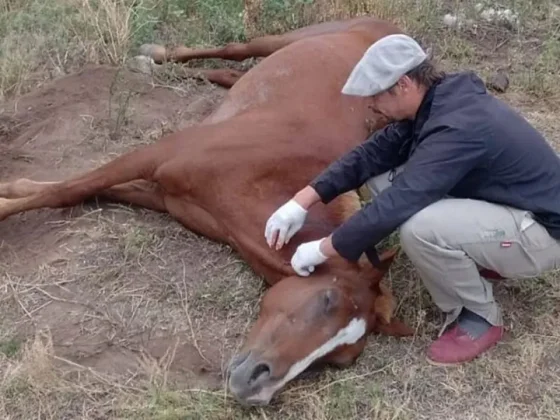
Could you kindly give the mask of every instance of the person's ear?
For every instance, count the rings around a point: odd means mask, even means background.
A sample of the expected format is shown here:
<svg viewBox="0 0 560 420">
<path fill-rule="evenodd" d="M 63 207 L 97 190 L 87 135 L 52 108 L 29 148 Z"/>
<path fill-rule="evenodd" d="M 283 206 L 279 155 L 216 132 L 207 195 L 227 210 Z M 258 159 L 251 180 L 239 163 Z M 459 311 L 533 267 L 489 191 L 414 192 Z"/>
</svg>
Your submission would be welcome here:
<svg viewBox="0 0 560 420">
<path fill-rule="evenodd" d="M 403 76 L 397 81 L 397 86 L 401 92 L 406 93 L 410 88 L 412 81 L 407 75 Z"/>
</svg>

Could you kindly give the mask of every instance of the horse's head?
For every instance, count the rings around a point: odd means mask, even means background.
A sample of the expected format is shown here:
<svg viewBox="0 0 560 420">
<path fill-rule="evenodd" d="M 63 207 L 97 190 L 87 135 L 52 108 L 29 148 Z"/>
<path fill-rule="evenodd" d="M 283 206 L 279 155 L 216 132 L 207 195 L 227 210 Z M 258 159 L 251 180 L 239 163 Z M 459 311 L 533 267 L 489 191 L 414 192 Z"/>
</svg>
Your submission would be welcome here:
<svg viewBox="0 0 560 420">
<path fill-rule="evenodd" d="M 368 332 L 379 331 L 399 335 L 410 334 L 409 330 L 397 321 L 392 320 L 393 304 L 392 295 L 381 288 L 379 283 L 394 258 L 394 251 L 382 256 L 382 267 L 376 270 L 370 266 L 354 276 L 335 274 L 328 266 L 318 267 L 312 276 L 305 278 L 295 276 L 285 278 L 270 288 L 262 299 L 258 320 L 253 326 L 241 351 L 232 358 L 229 367 L 229 390 L 240 403 L 251 405 L 267 405 L 274 394 L 311 365 L 318 362 L 344 366 L 352 364 L 364 349 Z"/>
</svg>

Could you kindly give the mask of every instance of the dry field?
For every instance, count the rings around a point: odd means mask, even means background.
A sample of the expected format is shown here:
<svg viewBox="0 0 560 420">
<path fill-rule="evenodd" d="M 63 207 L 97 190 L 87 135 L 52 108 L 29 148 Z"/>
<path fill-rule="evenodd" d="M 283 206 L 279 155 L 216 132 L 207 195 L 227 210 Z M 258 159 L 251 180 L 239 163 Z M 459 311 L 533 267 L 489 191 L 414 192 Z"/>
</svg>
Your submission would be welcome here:
<svg viewBox="0 0 560 420">
<path fill-rule="evenodd" d="M 424 361 L 424 349 L 434 337 L 442 320 L 407 259 L 401 254 L 386 279 L 398 298 L 398 315 L 417 330 L 414 337 L 403 339 L 371 336 L 365 353 L 352 368 L 311 372 L 294 382 L 268 408 L 240 408 L 224 389 L 224 367 L 255 317 L 264 285 L 232 250 L 192 234 L 169 217 L 146 210 L 103 203 L 88 203 L 68 209 L 32 211 L 0 222 L 0 418 L 5 419 L 365 419 L 560 419 L 560 290 L 555 273 L 525 281 L 512 280 L 496 283 L 496 294 L 505 309 L 508 338 L 484 357 L 463 367 L 447 369 L 431 366 Z M 475 69 L 487 80 L 499 70 L 509 74 L 510 88 L 499 95 L 533 122 L 558 149 L 560 141 L 560 7 L 551 0 L 508 0 L 483 5 L 499 11 L 509 8 L 518 17 L 513 23 L 493 18 L 490 13 L 478 10 L 474 1 L 430 0 L 265 0 L 259 14 L 243 20 L 243 0 L 0 0 L 0 180 L 5 182 L 23 176 L 41 180 L 57 180 L 97 166 L 138 145 L 156 141 L 163 134 L 195 123 L 211 112 L 227 91 L 205 82 L 175 78 L 173 67 L 154 79 L 127 70 L 127 64 L 144 42 L 201 46 L 217 45 L 272 31 L 283 31 L 321 20 L 368 13 L 395 20 L 425 44 L 445 69 Z M 460 27 L 444 25 L 445 14 L 462 15 Z M 204 62 L 212 67 L 218 60 Z"/>
</svg>

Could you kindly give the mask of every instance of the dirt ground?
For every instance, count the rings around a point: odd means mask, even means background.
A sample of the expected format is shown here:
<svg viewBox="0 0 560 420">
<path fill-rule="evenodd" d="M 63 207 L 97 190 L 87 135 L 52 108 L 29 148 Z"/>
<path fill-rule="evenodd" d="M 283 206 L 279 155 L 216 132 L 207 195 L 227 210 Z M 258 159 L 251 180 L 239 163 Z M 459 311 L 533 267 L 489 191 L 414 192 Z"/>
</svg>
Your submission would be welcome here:
<svg viewBox="0 0 560 420">
<path fill-rule="evenodd" d="M 308 374 L 291 384 L 269 409 L 244 410 L 224 396 L 224 367 L 255 317 L 263 284 L 230 249 L 194 235 L 166 215 L 118 205 L 90 203 L 67 209 L 44 209 L 13 216 L 0 224 L 0 332 L 2 391 L 0 411 L 6 418 L 162 418 L 428 418 L 432 419 L 529 418 L 560 418 L 560 344 L 558 315 L 560 290 L 554 275 L 522 282 L 512 281 L 497 283 L 496 294 L 505 309 L 508 337 L 489 354 L 469 365 L 450 370 L 429 366 L 424 359 L 424 350 L 434 336 L 442 320 L 405 257 L 401 256 L 387 278 L 399 301 L 399 314 L 416 329 L 416 336 L 402 340 L 372 336 L 363 357 L 351 369 Z M 189 80 L 170 86 L 157 85 L 144 76 L 107 67 L 92 67 L 42 86 L 26 96 L 0 105 L 0 179 L 4 182 L 24 177 L 40 180 L 59 180 L 100 165 L 128 149 L 154 141 L 167 132 L 195 123 L 208 115 L 225 95 L 225 89 Z M 556 145 L 560 140 L 560 123 L 550 103 L 531 101 L 514 90 L 502 97 L 520 110 Z M 10 359 L 10 354 L 22 353 L 21 359 Z"/>
<path fill-rule="evenodd" d="M 184 230 L 166 215 L 111 205 L 100 208 L 93 204 L 58 210 L 43 209 L 16 216 L 0 225 L 2 274 L 9 280 L 3 286 L 2 322 L 22 340 L 35 330 L 49 330 L 56 356 L 102 372 L 123 375 L 139 371 L 143 358 L 161 359 L 171 351 L 169 371 L 193 385 L 220 386 L 223 361 L 229 357 L 225 348 L 243 332 L 238 324 L 231 326 L 227 308 L 213 305 L 226 281 L 251 283 L 256 291 L 259 286 L 228 252 Z M 166 132 L 200 121 L 224 95 L 225 89 L 193 83 L 171 89 L 155 86 L 137 73 L 120 73 L 111 68 L 95 67 L 57 81 L 15 102 L 5 104 L 0 122 L 2 154 L 1 179 L 7 182 L 23 176 L 38 180 L 60 180 L 95 167 L 130 148 L 155 140 Z M 211 283 L 217 289 L 204 291 L 206 283 L 217 276 L 224 281 Z M 202 317 L 204 305 L 213 306 Z M 191 304 L 197 308 L 191 317 L 189 308 Z M 119 92 L 110 91 L 117 82 Z"/>
</svg>

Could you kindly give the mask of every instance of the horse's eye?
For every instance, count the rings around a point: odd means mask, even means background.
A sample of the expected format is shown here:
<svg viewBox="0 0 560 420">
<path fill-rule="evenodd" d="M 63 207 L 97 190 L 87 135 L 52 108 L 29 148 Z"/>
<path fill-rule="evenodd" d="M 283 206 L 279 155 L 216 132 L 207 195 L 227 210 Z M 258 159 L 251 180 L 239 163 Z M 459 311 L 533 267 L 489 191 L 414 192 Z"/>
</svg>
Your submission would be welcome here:
<svg viewBox="0 0 560 420">
<path fill-rule="evenodd" d="M 339 295 L 337 290 L 332 288 L 328 288 L 323 294 L 323 309 L 324 313 L 328 314 L 330 313 L 335 309 L 339 299 Z"/>
</svg>

